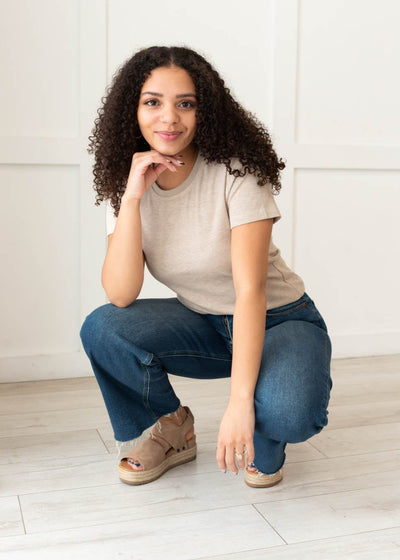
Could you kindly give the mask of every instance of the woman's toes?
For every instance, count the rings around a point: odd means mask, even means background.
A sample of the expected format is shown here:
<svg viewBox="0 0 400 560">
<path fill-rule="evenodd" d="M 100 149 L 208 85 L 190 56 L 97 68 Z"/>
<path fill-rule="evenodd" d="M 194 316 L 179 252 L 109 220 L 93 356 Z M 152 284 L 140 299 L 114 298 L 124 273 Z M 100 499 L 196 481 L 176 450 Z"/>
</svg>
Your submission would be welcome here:
<svg viewBox="0 0 400 560">
<path fill-rule="evenodd" d="M 130 465 L 133 470 L 137 470 L 138 471 L 143 470 L 143 466 L 139 462 L 132 459 L 128 459 L 127 461 L 129 465 Z"/>
</svg>

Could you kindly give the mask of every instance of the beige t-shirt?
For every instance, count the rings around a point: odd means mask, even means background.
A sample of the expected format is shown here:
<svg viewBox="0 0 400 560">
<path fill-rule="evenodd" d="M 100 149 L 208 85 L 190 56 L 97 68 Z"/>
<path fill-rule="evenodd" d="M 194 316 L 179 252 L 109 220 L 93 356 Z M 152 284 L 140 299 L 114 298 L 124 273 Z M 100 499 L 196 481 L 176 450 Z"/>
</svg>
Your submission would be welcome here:
<svg viewBox="0 0 400 560">
<path fill-rule="evenodd" d="M 199 153 L 189 177 L 175 189 L 163 190 L 155 183 L 142 197 L 140 207 L 142 226 L 142 246 L 148 270 L 159 281 L 175 292 L 179 302 L 200 314 L 234 314 L 235 294 L 232 274 L 230 230 L 235 226 L 272 217 L 276 223 L 281 217 L 269 184 L 258 187 L 256 177 L 250 174 L 236 178 L 228 173 L 224 164 L 207 164 Z M 278 248 L 270 241 L 268 273 L 266 289 L 268 309 L 291 303 L 301 297 L 305 291 L 302 279 L 285 264 Z M 116 221 L 111 205 L 107 202 L 107 234 L 113 233 Z M 240 161 L 234 158 L 231 167 L 241 168 Z"/>
</svg>

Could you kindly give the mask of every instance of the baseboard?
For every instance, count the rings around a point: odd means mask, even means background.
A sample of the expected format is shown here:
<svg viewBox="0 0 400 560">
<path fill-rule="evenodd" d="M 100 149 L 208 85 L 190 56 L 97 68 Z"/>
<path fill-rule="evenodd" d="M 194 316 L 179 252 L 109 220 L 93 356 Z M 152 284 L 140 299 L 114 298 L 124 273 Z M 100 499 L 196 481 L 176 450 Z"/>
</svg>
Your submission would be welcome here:
<svg viewBox="0 0 400 560">
<path fill-rule="evenodd" d="M 386 333 L 375 333 L 335 334 L 331 335 L 332 347 L 332 358 L 347 358 L 358 357 L 393 354 L 400 354 L 400 332 L 388 332 Z"/>
<path fill-rule="evenodd" d="M 88 359 L 85 353 L 82 351 L 73 353 L 49 355 L 34 355 L 28 356 L 6 357 L 0 358 L 0 383 L 44 380 L 81 377 L 94 376 Z"/>
</svg>

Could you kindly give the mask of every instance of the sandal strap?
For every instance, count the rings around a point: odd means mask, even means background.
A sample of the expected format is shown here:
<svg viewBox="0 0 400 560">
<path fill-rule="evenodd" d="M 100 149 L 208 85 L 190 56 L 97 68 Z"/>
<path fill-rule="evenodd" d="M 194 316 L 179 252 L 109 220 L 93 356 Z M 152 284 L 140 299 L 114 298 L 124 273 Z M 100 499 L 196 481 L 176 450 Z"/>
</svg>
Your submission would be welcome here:
<svg viewBox="0 0 400 560">
<path fill-rule="evenodd" d="M 186 435 L 194 425 L 194 418 L 188 406 L 184 408 L 186 412 L 186 417 L 184 421 L 180 426 L 175 423 L 169 417 L 162 417 L 155 425 L 150 434 L 151 439 L 158 442 L 164 449 L 165 454 L 171 447 L 177 451 L 182 449 L 182 447 L 186 447 Z"/>
<path fill-rule="evenodd" d="M 158 443 L 151 439 L 149 439 L 140 443 L 127 454 L 123 459 L 133 459 L 139 461 L 143 468 L 147 470 L 151 469 L 159 465 L 165 458 L 165 452 L 162 446 Z"/>
</svg>

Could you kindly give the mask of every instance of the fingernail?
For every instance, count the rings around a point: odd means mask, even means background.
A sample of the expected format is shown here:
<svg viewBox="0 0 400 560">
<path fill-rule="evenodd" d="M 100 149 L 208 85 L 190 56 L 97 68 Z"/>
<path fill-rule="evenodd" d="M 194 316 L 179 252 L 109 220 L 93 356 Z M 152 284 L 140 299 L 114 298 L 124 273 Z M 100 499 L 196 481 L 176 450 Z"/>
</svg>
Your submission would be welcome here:
<svg viewBox="0 0 400 560">
<path fill-rule="evenodd" d="M 180 161 L 181 162 L 177 162 L 181 165 L 185 165 L 185 163 Z"/>
</svg>

